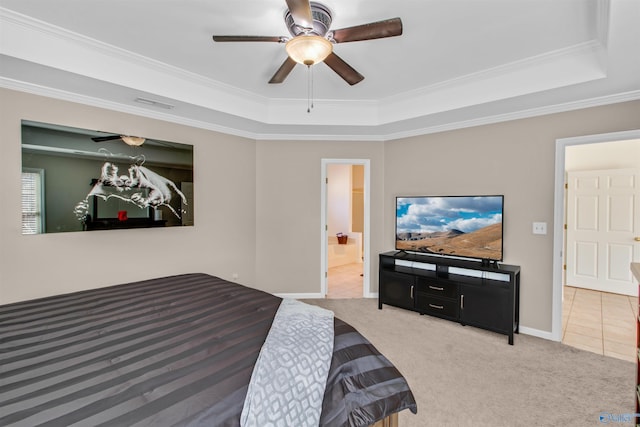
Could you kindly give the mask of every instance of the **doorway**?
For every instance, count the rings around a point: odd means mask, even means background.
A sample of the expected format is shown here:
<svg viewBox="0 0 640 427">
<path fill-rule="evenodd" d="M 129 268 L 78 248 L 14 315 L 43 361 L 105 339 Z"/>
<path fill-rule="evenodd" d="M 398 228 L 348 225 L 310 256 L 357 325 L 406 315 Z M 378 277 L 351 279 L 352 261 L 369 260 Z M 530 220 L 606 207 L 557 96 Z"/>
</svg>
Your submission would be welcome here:
<svg viewBox="0 0 640 427">
<path fill-rule="evenodd" d="M 556 140 L 554 210 L 554 241 L 552 315 L 552 328 L 551 339 L 562 342 L 563 322 L 563 298 L 565 278 L 565 272 L 564 267 L 566 259 L 565 232 L 564 226 L 567 216 L 567 207 L 565 195 L 565 183 L 567 164 L 567 152 L 569 147 L 586 146 L 594 144 L 623 142 L 622 141 L 640 140 L 640 130 L 635 130 L 606 134 L 560 139 Z"/>
<path fill-rule="evenodd" d="M 367 297 L 370 293 L 370 279 L 369 274 L 370 256 L 369 243 L 370 191 L 369 187 L 370 177 L 369 167 L 371 162 L 367 159 L 322 159 L 321 195 L 321 292 L 326 297 L 346 298 L 351 297 Z"/>
</svg>

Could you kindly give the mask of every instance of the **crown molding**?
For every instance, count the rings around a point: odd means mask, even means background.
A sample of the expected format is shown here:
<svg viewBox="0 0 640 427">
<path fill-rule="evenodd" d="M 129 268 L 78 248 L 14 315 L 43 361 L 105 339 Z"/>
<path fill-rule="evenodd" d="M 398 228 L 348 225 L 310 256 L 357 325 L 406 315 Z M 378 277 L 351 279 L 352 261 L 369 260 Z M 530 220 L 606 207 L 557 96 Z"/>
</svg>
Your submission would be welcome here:
<svg viewBox="0 0 640 427">
<path fill-rule="evenodd" d="M 381 116 L 386 123 L 432 114 L 515 97 L 604 78 L 606 74 L 602 64 L 602 58 L 605 47 L 599 42 L 594 40 L 516 61 L 445 81 L 416 90 L 394 95 L 381 101 L 384 106 Z"/>
<path fill-rule="evenodd" d="M 230 96 L 240 97 L 247 100 L 264 104 L 268 101 L 268 98 L 260 96 L 248 91 L 176 67 L 91 38 L 10 10 L 0 7 L 0 20 L 6 31 L 10 31 L 7 25 L 17 25 L 25 30 L 39 33 L 52 40 L 58 40 L 75 45 L 74 50 L 97 52 L 119 63 L 123 62 L 133 64 L 139 64 L 146 68 L 158 70 L 160 73 L 168 75 L 222 92 Z"/>
<path fill-rule="evenodd" d="M 492 115 L 469 120 L 461 120 L 441 125 L 437 125 L 420 128 L 416 128 L 411 130 L 386 134 L 383 140 L 388 141 L 447 131 L 493 124 L 510 121 L 530 118 L 559 113 L 626 102 L 640 100 L 640 90 L 636 90 L 623 93 L 592 98 L 577 101 L 561 103 L 537 108 L 526 109 L 503 114 Z"/>
<path fill-rule="evenodd" d="M 0 76 L 0 87 L 8 89 L 46 97 L 104 109 L 163 121 L 222 133 L 251 139 L 255 139 L 255 134 L 240 128 L 234 128 L 215 123 L 201 121 L 187 118 L 165 112 L 153 111 L 143 107 L 139 107 L 61 90 L 43 86 L 5 78 Z"/>
<path fill-rule="evenodd" d="M 313 128 L 295 126 L 291 131 L 287 126 L 287 132 L 279 131 L 270 132 L 269 125 L 258 131 L 251 131 L 238 127 L 231 127 L 216 123 L 192 119 L 165 112 L 152 111 L 148 109 L 110 101 L 0 77 L 0 87 L 18 91 L 110 110 L 192 127 L 213 131 L 259 141 L 291 140 L 310 141 L 389 141 L 429 134 L 540 116 L 630 101 L 640 100 L 640 90 L 570 102 L 560 103 L 543 107 L 521 110 L 503 114 L 492 115 L 469 120 L 454 120 L 447 124 L 418 127 L 404 131 L 386 133 L 379 127 L 364 127 L 368 132 L 358 132 L 358 127 L 320 126 L 323 132 L 318 132 Z"/>
<path fill-rule="evenodd" d="M 226 112 L 230 114 L 244 115 L 253 120 L 265 121 L 269 99 L 250 92 L 108 44 L 7 9 L 0 7 L 0 26 L 2 33 L 3 42 L 0 46 L 0 53 L 20 59 L 116 84 L 158 94 L 163 97 L 170 98 Z M 159 94 L 158 88 L 164 92 Z"/>
</svg>

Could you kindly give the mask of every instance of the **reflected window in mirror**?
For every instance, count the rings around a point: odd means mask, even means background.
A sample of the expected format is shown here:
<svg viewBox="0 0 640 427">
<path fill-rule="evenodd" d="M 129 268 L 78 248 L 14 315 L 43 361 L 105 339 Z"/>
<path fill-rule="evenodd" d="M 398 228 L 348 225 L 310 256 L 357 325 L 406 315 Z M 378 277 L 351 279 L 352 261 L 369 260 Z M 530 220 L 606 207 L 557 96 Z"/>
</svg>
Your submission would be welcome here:
<svg viewBox="0 0 640 427">
<path fill-rule="evenodd" d="M 33 168 L 23 168 L 21 181 L 22 185 L 21 197 L 22 201 L 22 234 L 39 234 L 45 232 L 43 207 L 44 209 L 44 170 Z"/>
</svg>

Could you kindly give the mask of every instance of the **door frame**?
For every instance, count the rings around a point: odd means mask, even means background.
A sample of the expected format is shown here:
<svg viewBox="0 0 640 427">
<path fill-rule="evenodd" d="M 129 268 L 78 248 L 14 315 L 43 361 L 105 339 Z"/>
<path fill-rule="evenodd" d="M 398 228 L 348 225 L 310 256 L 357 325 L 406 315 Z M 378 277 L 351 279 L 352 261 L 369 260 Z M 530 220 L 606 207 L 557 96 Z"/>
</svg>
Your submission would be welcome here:
<svg viewBox="0 0 640 427">
<path fill-rule="evenodd" d="M 328 273 L 328 245 L 327 212 L 328 203 L 327 196 L 327 187 L 328 167 L 330 164 L 355 165 L 360 165 L 364 166 L 364 224 L 363 237 L 364 241 L 363 278 L 363 297 L 371 297 L 370 282 L 370 259 L 371 255 L 370 222 L 370 159 L 326 159 L 321 159 L 321 251 L 320 273 L 321 287 L 321 296 L 326 297 L 328 289 L 327 279 Z"/>
<path fill-rule="evenodd" d="M 565 235 L 564 225 L 566 216 L 565 195 L 565 175 L 566 147 L 577 145 L 612 142 L 635 139 L 640 139 L 640 129 L 634 130 L 556 139 L 555 164 L 554 208 L 553 275 L 552 298 L 552 324 L 551 339 L 560 342 L 562 338 L 563 273 Z"/>
</svg>

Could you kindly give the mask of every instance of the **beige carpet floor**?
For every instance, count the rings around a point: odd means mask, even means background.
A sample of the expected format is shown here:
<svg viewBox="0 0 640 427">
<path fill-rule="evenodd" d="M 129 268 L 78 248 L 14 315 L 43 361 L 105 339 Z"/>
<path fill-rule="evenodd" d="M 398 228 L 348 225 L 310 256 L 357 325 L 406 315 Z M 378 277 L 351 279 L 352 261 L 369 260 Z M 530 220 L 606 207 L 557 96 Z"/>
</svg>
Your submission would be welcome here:
<svg viewBox="0 0 640 427">
<path fill-rule="evenodd" d="M 400 427 L 455 426 L 578 426 L 601 425 L 600 416 L 604 413 L 618 415 L 635 413 L 635 363 L 591 353 L 555 342 L 521 334 L 515 336 L 515 346 L 508 345 L 506 336 L 385 305 L 381 311 L 377 307 L 377 299 L 353 299 L 304 301 L 333 310 L 335 315 L 355 327 L 395 364 L 408 381 L 418 403 L 418 415 L 406 411 L 400 413 Z"/>
</svg>

